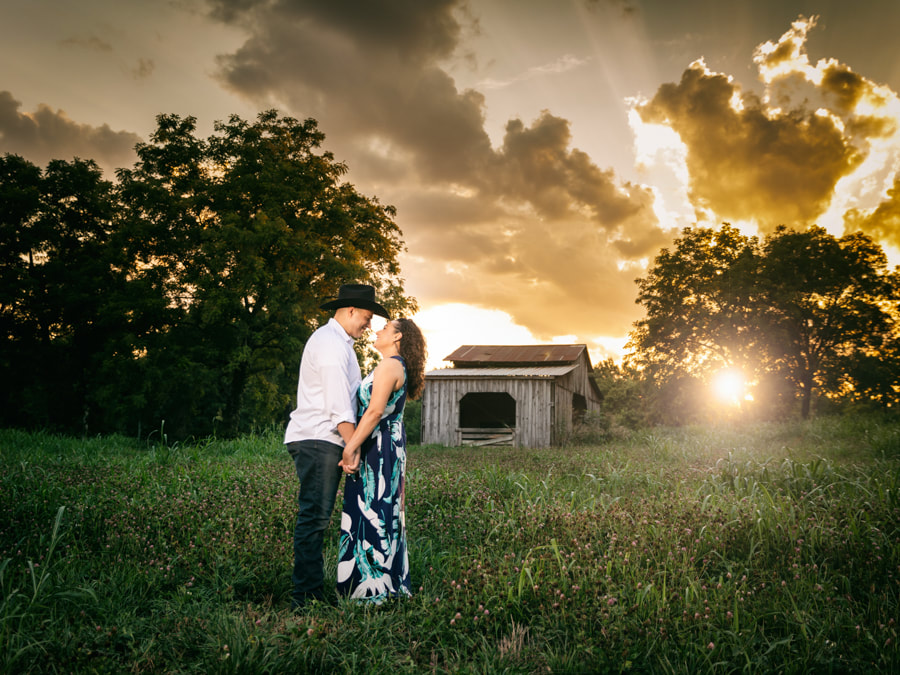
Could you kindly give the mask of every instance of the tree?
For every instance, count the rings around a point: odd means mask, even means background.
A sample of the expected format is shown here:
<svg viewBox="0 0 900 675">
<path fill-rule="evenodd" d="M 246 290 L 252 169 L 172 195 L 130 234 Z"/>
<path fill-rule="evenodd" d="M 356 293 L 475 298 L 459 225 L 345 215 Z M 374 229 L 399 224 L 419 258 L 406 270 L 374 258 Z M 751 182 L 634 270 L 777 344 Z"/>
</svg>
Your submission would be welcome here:
<svg viewBox="0 0 900 675">
<path fill-rule="evenodd" d="M 20 157 L 8 154 L 0 158 L 0 337 L 0 374 L 4 383 L 0 390 L 0 420 L 7 424 L 15 423 L 12 411 L 21 409 L 24 387 L 28 380 L 26 363 L 35 361 L 31 348 L 37 343 L 38 327 L 30 310 L 31 290 L 30 270 L 41 244 L 35 240 L 34 223 L 41 206 L 41 169 Z"/>
<path fill-rule="evenodd" d="M 707 228 L 685 229 L 671 251 L 664 249 L 639 284 L 638 302 L 645 306 L 647 315 L 632 330 L 630 362 L 643 371 L 664 395 L 670 419 L 685 419 L 699 412 L 688 405 L 697 401 L 696 382 L 708 382 L 712 375 L 723 368 L 737 368 L 774 398 L 783 381 L 790 382 L 804 418 L 809 415 L 814 390 L 820 389 L 828 396 L 839 397 L 863 387 L 873 391 L 871 359 L 879 357 L 896 334 L 897 279 L 887 271 L 886 258 L 878 246 L 862 233 L 835 238 L 817 226 L 801 233 L 781 227 L 761 243 L 726 224 L 717 232 Z"/>
<path fill-rule="evenodd" d="M 403 245 L 394 210 L 341 181 L 348 168 L 319 148 L 324 139 L 314 120 L 300 122 L 268 110 L 251 123 L 235 117 L 216 125 L 210 138 L 197 138 L 195 118 L 161 114 L 150 140 L 135 147 L 139 158 L 131 169 L 119 169 L 116 184 L 105 181 L 93 161 L 52 161 L 44 172 L 19 157 L 7 155 L 0 162 L 0 321 L 5 337 L 0 346 L 0 378 L 4 381 L 2 423 L 73 431 L 146 433 L 157 428 L 171 438 L 243 431 L 282 422 L 292 405 L 302 347 L 312 331 L 329 317 L 318 305 L 336 295 L 341 282 L 357 281 L 375 284 L 386 307 L 397 313 L 415 311 L 415 302 L 404 295 L 398 260 Z"/>
<path fill-rule="evenodd" d="M 108 244 L 113 228 L 112 184 L 102 179 L 102 172 L 94 162 L 76 159 L 71 162 L 52 160 L 44 173 L 18 157 L 7 155 L 3 162 L 2 227 L 4 231 L 2 255 L 3 320 L 8 329 L 3 365 L 7 382 L 18 401 L 4 413 L 17 412 L 15 421 L 68 428 L 85 426 L 96 409 L 91 394 L 95 384 L 95 371 L 104 351 L 110 349 L 110 338 L 119 330 L 119 317 L 108 310 L 124 283 L 120 261 L 114 257 Z"/>
<path fill-rule="evenodd" d="M 799 232 L 780 227 L 766 239 L 762 252 L 759 280 L 762 301 L 766 309 L 762 315 L 775 367 L 784 369 L 800 394 L 802 418 L 809 417 L 813 391 L 831 382 L 833 389 L 826 393 L 835 397 L 847 393 L 838 383 L 850 383 L 865 368 L 864 362 L 872 358 L 879 358 L 894 334 L 896 324 L 892 315 L 899 296 L 887 267 L 887 259 L 880 247 L 862 233 L 849 234 L 837 239 L 822 228 L 815 227 Z"/>
<path fill-rule="evenodd" d="M 362 195 L 340 179 L 348 170 L 329 153 L 316 153 L 324 138 L 313 119 L 300 122 L 268 110 L 250 124 L 236 116 L 215 125 L 215 133 L 203 142 L 194 137 L 195 119 L 161 115 L 150 143 L 137 146 L 138 162 L 133 170 L 119 172 L 123 198 L 128 210 L 127 243 L 134 256 L 133 277 L 153 290 L 164 344 L 152 339 L 146 342 L 146 355 L 156 376 L 164 372 L 177 386 L 156 382 L 156 389 L 168 391 L 167 401 L 158 401 L 152 415 L 178 421 L 175 428 L 200 427 L 215 420 L 226 433 L 280 419 L 291 405 L 303 343 L 325 316 L 318 308 L 323 298 L 335 296 L 340 284 L 353 279 L 377 285 L 387 307 L 400 312 L 415 307 L 403 294 L 397 259 L 402 247 L 394 209 Z"/>
<path fill-rule="evenodd" d="M 591 375 L 598 388 L 601 397 L 603 414 L 600 424 L 608 434 L 610 428 L 619 427 L 629 429 L 637 429 L 651 422 L 645 400 L 646 392 L 645 382 L 640 373 L 624 364 L 619 366 L 610 357 L 596 364 Z"/>
<path fill-rule="evenodd" d="M 645 306 L 646 316 L 635 324 L 630 336 L 628 365 L 638 369 L 655 384 L 660 420 L 678 422 L 685 421 L 699 414 L 696 380 L 708 379 L 714 372 L 733 367 L 743 370 L 751 377 L 759 377 L 758 369 L 764 361 L 760 337 L 753 329 L 753 316 L 757 307 L 756 273 L 758 240 L 745 236 L 727 223 L 718 231 L 708 228 L 684 228 L 681 237 L 674 242 L 674 250 L 662 249 L 645 278 L 637 280 L 639 287 L 637 302 Z"/>
</svg>

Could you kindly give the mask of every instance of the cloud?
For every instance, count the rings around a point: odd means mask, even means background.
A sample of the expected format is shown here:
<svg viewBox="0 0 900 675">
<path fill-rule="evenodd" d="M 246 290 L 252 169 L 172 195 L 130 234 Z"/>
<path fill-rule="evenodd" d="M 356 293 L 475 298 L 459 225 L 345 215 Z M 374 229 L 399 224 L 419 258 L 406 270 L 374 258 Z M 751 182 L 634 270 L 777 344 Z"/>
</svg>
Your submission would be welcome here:
<svg viewBox="0 0 900 675">
<path fill-rule="evenodd" d="M 845 232 L 849 233 L 861 231 L 867 234 L 877 241 L 890 245 L 896 249 L 900 249 L 900 175 L 896 175 L 893 185 L 888 191 L 885 199 L 873 209 L 868 210 L 855 208 L 847 211 L 844 215 Z"/>
<path fill-rule="evenodd" d="M 155 62 L 151 59 L 139 58 L 137 64 L 131 71 L 132 77 L 136 80 L 142 80 L 150 77 L 155 69 Z"/>
<path fill-rule="evenodd" d="M 114 51 L 112 45 L 108 42 L 95 36 L 88 37 L 72 37 L 61 41 L 60 44 L 66 47 L 74 47 L 91 51 L 101 52 L 105 53 Z"/>
<path fill-rule="evenodd" d="M 503 80 L 488 79 L 480 81 L 478 84 L 479 89 L 491 90 L 504 88 L 516 83 L 528 80 L 548 74 L 552 75 L 564 73 L 575 69 L 588 63 L 590 59 L 581 59 L 571 54 L 565 54 L 554 61 L 550 63 L 534 67 L 517 76 Z"/>
<path fill-rule="evenodd" d="M 61 110 L 54 111 L 42 103 L 34 113 L 19 113 L 20 104 L 9 91 L 0 91 L 0 152 L 21 155 L 42 167 L 52 159 L 71 160 L 76 157 L 95 160 L 99 165 L 108 171 L 133 164 L 135 159 L 134 146 L 142 139 L 134 133 L 112 130 L 107 124 L 97 127 L 74 122 Z"/>
<path fill-rule="evenodd" d="M 357 183 L 360 175 L 378 186 L 378 195 L 396 206 L 409 254 L 403 265 L 408 287 L 422 303 L 459 302 L 502 311 L 543 339 L 563 334 L 604 335 L 624 333 L 639 313 L 634 305 L 634 272 L 619 263 L 647 256 L 668 241 L 653 212 L 653 194 L 644 187 L 619 181 L 612 170 L 599 168 L 587 154 L 573 147 L 569 121 L 546 111 L 531 123 L 509 119 L 502 142 L 495 149 L 485 129 L 484 96 L 474 89 L 460 90 L 444 65 L 462 50 L 463 35 L 478 28 L 456 0 L 402 0 L 355 5 L 352 11 L 343 3 L 215 0 L 213 16 L 247 31 L 247 40 L 236 50 L 219 58 L 219 76 L 228 88 L 254 101 L 284 105 L 293 115 L 316 117 L 338 157 L 347 161 Z M 565 55 L 541 71 L 575 68 L 584 62 Z"/>
<path fill-rule="evenodd" d="M 518 118 L 508 123 L 502 145 L 484 180 L 500 198 L 512 198 L 532 205 L 540 216 L 553 220 L 580 215 L 613 236 L 631 237 L 643 230 L 657 231 L 655 218 L 652 214 L 652 195 L 647 189 L 627 183 L 619 186 L 613 170 L 602 170 L 583 152 L 570 148 L 571 136 L 568 122 L 545 111 L 528 129 Z"/>
<path fill-rule="evenodd" d="M 833 118 L 800 108 L 779 113 L 751 94 L 745 93 L 727 76 L 709 71 L 701 60 L 685 70 L 680 83 L 663 85 L 649 102 L 637 108 L 644 123 L 668 125 L 676 131 L 685 145 L 691 200 L 697 208 L 713 210 L 723 220 L 754 221 L 766 231 L 780 224 L 801 226 L 812 222 L 828 208 L 836 182 L 852 171 L 862 159 L 857 148 L 851 144 Z"/>
<path fill-rule="evenodd" d="M 472 90 L 460 92 L 438 63 L 452 53 L 462 28 L 453 15 L 454 2 L 424 2 L 405 0 L 397 2 L 365 3 L 350 8 L 342 3 L 301 2 L 215 3 L 217 15 L 227 17 L 249 30 L 249 38 L 236 52 L 219 57 L 221 80 L 233 91 L 258 103 L 270 103 L 319 119 L 326 133 L 343 147 L 368 146 L 376 138 L 389 155 L 402 153 L 408 162 L 407 174 L 419 174 L 430 180 L 456 181 L 468 175 L 490 151 L 490 140 L 484 131 L 483 96 Z"/>
<path fill-rule="evenodd" d="M 842 208 L 851 185 L 859 188 L 889 166 L 896 166 L 898 115 L 897 96 L 887 88 L 876 84 L 833 59 L 823 59 L 812 66 L 806 52 L 807 33 L 816 26 L 816 17 L 799 17 L 777 42 L 765 42 L 753 54 L 766 92 L 760 97 L 745 91 L 727 75 L 710 71 L 702 60 L 695 61 L 683 74 L 680 82 L 662 85 L 651 100 L 635 107 L 643 123 L 668 126 L 676 132 L 683 144 L 690 199 L 696 211 L 720 220 L 755 223 L 762 231 L 770 231 L 779 223 L 801 228 L 820 220 L 835 221 L 834 208 Z"/>
</svg>

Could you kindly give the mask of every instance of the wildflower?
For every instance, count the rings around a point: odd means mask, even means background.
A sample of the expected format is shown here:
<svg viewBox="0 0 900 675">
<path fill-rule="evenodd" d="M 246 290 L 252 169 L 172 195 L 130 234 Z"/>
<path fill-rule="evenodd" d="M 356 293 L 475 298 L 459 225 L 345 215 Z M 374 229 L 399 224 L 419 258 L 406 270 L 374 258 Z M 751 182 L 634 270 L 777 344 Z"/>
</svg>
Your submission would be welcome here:
<svg viewBox="0 0 900 675">
<path fill-rule="evenodd" d="M 713 650 L 715 648 L 715 644 L 712 642 L 710 642 L 707 646 L 707 647 L 709 650 Z"/>
</svg>

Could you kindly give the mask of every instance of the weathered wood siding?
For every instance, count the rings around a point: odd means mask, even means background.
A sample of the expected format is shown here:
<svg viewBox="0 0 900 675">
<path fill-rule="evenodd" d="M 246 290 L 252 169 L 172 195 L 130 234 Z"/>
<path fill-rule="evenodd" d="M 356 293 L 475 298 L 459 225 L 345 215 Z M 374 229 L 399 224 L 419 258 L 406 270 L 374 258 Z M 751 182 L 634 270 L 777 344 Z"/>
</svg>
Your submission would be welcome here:
<svg viewBox="0 0 900 675">
<path fill-rule="evenodd" d="M 459 434 L 460 402 L 465 394 L 472 392 L 508 393 L 516 402 L 516 444 L 529 447 L 542 447 L 552 444 L 552 411 L 554 407 L 553 380 L 548 378 L 540 379 L 512 378 L 440 378 L 426 381 L 422 406 L 422 442 L 453 446 L 462 444 Z"/>
<path fill-rule="evenodd" d="M 586 411 L 596 413 L 600 411 L 600 404 L 589 381 L 589 376 L 586 364 L 565 375 L 555 379 L 554 389 L 555 409 L 552 444 L 556 444 L 559 440 L 559 435 L 570 432 L 573 427 L 573 395 L 577 394 L 585 398 Z"/>
<path fill-rule="evenodd" d="M 460 424 L 460 400 L 470 392 L 507 393 L 516 401 L 516 446 L 541 447 L 557 444 L 573 428 L 573 396 L 584 397 L 586 411 L 597 413 L 601 408 L 601 403 L 590 380 L 590 360 L 585 350 L 574 364 L 574 368 L 568 373 L 551 376 L 528 375 L 529 366 L 513 367 L 517 372 L 509 376 L 461 374 L 457 376 L 426 376 L 422 408 L 422 442 L 453 446 L 461 445 Z"/>
</svg>

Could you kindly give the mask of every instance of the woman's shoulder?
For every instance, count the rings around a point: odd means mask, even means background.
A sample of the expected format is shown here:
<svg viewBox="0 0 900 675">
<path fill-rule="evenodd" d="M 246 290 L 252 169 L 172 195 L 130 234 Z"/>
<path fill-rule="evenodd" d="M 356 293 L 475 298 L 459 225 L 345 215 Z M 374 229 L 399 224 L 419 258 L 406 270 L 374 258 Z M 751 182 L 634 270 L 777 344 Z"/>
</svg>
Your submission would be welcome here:
<svg viewBox="0 0 900 675">
<path fill-rule="evenodd" d="M 393 357 L 386 358 L 381 361 L 376 368 L 376 371 L 380 370 L 386 372 L 395 372 L 405 370 L 405 361 L 399 356 L 391 356 Z"/>
<path fill-rule="evenodd" d="M 382 360 L 376 368 L 374 372 L 376 378 L 385 378 L 393 380 L 395 389 L 405 381 L 405 364 L 402 358 L 389 357 Z"/>
</svg>

